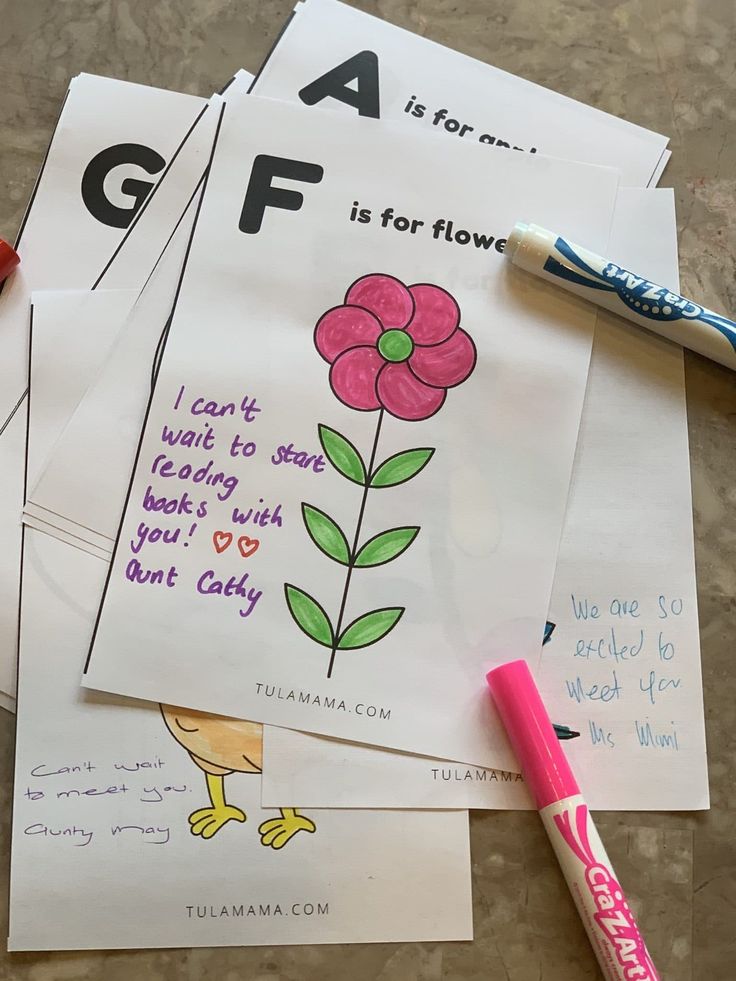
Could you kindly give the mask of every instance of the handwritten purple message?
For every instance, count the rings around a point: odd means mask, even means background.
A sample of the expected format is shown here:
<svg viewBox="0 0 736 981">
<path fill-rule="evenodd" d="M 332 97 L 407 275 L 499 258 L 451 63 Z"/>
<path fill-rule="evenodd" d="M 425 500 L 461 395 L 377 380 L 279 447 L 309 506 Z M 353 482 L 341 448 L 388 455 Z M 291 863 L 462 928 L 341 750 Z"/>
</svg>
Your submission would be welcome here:
<svg viewBox="0 0 736 981">
<path fill-rule="evenodd" d="M 237 616 L 247 621 L 256 611 L 263 592 L 258 585 L 258 558 L 288 522 L 282 502 L 251 486 L 252 461 L 259 456 L 258 426 L 264 411 L 257 397 L 246 392 L 228 400 L 181 385 L 160 428 L 157 448 L 139 468 L 149 477 L 141 497 L 131 505 L 139 510 L 125 544 L 130 556 L 124 568 L 125 581 L 138 586 L 191 590 L 200 596 L 227 602 Z M 291 440 L 262 450 L 273 468 L 294 467 L 316 474 L 324 472 L 327 460 L 313 447 L 298 447 Z M 192 561 L 182 562 L 181 550 L 193 547 L 202 565 L 192 573 Z"/>
</svg>

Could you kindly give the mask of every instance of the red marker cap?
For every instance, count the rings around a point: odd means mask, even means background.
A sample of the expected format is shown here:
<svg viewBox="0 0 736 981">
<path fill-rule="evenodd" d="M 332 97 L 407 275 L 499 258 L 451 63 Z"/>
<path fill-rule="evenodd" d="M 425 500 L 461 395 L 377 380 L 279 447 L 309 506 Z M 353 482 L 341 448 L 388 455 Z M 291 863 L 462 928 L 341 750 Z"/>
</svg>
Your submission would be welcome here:
<svg viewBox="0 0 736 981">
<path fill-rule="evenodd" d="M 20 262 L 20 258 L 16 251 L 5 241 L 0 238 L 0 283 L 7 278 Z"/>
</svg>

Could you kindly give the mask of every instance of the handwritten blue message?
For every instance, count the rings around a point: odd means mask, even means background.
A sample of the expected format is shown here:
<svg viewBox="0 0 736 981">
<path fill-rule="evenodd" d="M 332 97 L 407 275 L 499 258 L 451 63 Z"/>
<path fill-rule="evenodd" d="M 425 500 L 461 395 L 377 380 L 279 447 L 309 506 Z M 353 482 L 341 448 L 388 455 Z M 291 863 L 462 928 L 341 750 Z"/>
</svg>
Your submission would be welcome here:
<svg viewBox="0 0 736 981">
<path fill-rule="evenodd" d="M 677 716 L 676 695 L 683 689 L 683 680 L 678 670 L 678 653 L 672 628 L 687 610 L 682 597 L 659 594 L 652 596 L 594 596 L 583 593 L 570 593 L 571 628 L 567 633 L 568 643 L 554 651 L 548 647 L 550 657 L 562 657 L 568 666 L 563 679 L 565 698 L 587 712 L 586 724 L 580 726 L 584 738 L 601 751 L 613 749 L 624 734 L 634 736 L 639 746 L 656 751 L 678 752 L 683 741 L 674 720 Z M 625 713 L 614 711 L 623 703 L 632 711 Z M 627 716 L 627 722 L 616 721 L 623 715 Z M 673 720 L 663 718 L 670 713 Z"/>
</svg>

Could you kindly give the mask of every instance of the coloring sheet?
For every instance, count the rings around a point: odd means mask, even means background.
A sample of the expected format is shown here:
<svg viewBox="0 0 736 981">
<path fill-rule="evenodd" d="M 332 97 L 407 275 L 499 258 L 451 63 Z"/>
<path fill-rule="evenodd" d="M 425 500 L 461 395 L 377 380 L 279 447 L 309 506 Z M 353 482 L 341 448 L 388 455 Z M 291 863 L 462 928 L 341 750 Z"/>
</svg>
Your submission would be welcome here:
<svg viewBox="0 0 736 981">
<path fill-rule="evenodd" d="M 596 330 L 588 387 L 552 598 L 539 681 L 552 717 L 581 734 L 564 745 L 591 808 L 608 810 L 691 810 L 709 807 L 704 729 L 682 350 L 657 336 L 638 331 L 612 315 L 601 313 Z M 314 806 L 466 806 L 476 808 L 529 808 L 532 802 L 519 775 L 383 751 L 269 726 L 265 731 L 266 774 L 262 801 L 270 806 L 294 797 Z M 659 281 L 678 284 L 674 205 L 671 191 L 622 190 L 618 195 L 609 254 Z"/>
<path fill-rule="evenodd" d="M 23 499 L 24 481 L 24 464 L 26 445 L 26 414 L 20 410 L 14 414 L 0 434 L 0 536 L 0 540 L 5 543 L 0 565 L 0 705 L 9 710 L 14 710 L 17 644 L 21 527 L 20 503 Z"/>
<path fill-rule="evenodd" d="M 709 799 L 698 619 L 683 349 L 613 317 L 600 317 L 596 335 L 598 353 L 590 368 L 589 393 L 592 409 L 583 416 L 578 455 L 587 462 L 574 472 L 549 614 L 557 626 L 553 639 L 545 646 L 538 680 L 546 701 L 560 718 L 582 734 L 569 744 L 574 773 L 591 784 L 605 773 L 610 795 L 622 809 L 696 809 L 709 807 Z M 674 215 L 664 220 L 655 208 L 632 203 L 628 221 L 639 233 L 620 253 L 636 268 L 650 269 L 655 277 L 679 287 Z"/>
<path fill-rule="evenodd" d="M 101 257 L 107 258 L 127 233 L 126 225 L 131 223 L 206 101 L 197 97 L 85 74 L 72 79 L 49 149 L 18 236 L 22 262 L 0 293 L 0 525 L 4 545 L 0 562 L 0 691 L 15 696 L 21 536 L 20 516 L 23 500 L 26 412 L 24 397 L 27 388 L 30 299 L 32 289 L 89 287 L 101 270 Z M 69 227 L 75 228 L 74 249 L 68 247 Z"/>
<path fill-rule="evenodd" d="M 137 297 L 135 290 L 113 291 L 43 291 L 32 293 L 31 334 L 31 348 L 40 349 L 30 363 L 30 389 L 39 393 L 38 398 L 28 398 L 28 426 L 35 436 L 28 442 L 27 463 L 27 482 L 35 482 L 47 457 L 57 442 L 69 417 L 86 391 L 90 379 L 105 362 L 119 331 Z M 58 351 L 64 349 L 64 372 L 59 372 Z"/>
<path fill-rule="evenodd" d="M 3 352 L 0 390 L 7 396 L 14 391 L 14 415 L 0 430 L 0 471 L 3 475 L 0 519 L 4 545 L 0 567 L 0 692 L 15 693 L 21 539 L 20 526 L 25 449 L 27 354 L 31 290 L 98 286 L 140 289 L 166 244 L 196 187 L 200 185 L 214 134 L 213 115 L 204 99 L 90 75 L 79 75 L 72 83 L 19 237 L 23 262 L 0 295 L 0 348 Z M 252 76 L 239 71 L 228 87 L 231 92 L 247 90 Z M 68 228 L 75 227 L 75 249 L 67 248 Z"/>
<path fill-rule="evenodd" d="M 28 426 L 36 438 L 29 440 L 26 460 L 27 482 L 30 486 L 36 479 L 52 449 L 57 445 L 68 420 L 89 385 L 89 381 L 105 362 L 137 297 L 136 291 L 37 291 L 32 294 L 31 335 L 31 350 L 36 352 L 30 363 L 28 410 Z M 38 510 L 38 515 L 28 519 L 24 511 L 24 523 L 57 536 L 78 547 L 85 547 L 78 535 L 87 535 L 86 529 L 69 529 L 52 513 Z M 65 352 L 64 372 L 60 374 L 53 353 L 63 348 Z M 86 477 L 89 478 L 89 461 L 101 459 L 93 455 L 87 458 Z M 44 329 L 37 329 L 40 322 Z"/>
<path fill-rule="evenodd" d="M 26 529 L 13 832 L 9 949 L 18 950 L 409 941 L 472 938 L 470 858 L 467 811 L 313 811 L 294 808 L 260 809 L 261 726 L 88 693 L 79 688 L 79 676 L 104 580 L 106 563 L 47 535 Z"/>
<path fill-rule="evenodd" d="M 594 313 L 587 305 L 507 269 L 498 237 L 525 208 L 605 249 L 618 180 L 610 170 L 450 143 L 439 161 L 434 138 L 382 122 L 344 119 L 249 96 L 228 103 L 146 425 L 85 681 L 91 687 L 502 768 L 513 760 L 478 678 L 510 649 L 536 661 L 549 596 L 586 380 Z M 373 163 L 391 158 L 391 172 Z"/>
<path fill-rule="evenodd" d="M 106 563 L 81 550 L 29 528 L 25 536 L 11 889 L 9 949 L 18 950 L 471 939 L 472 925 L 467 811 L 307 812 L 292 806 L 267 812 L 260 809 L 261 726 L 85 692 L 78 683 L 105 577 Z M 38 380 L 48 376 L 39 361 L 54 357 L 55 309 L 49 302 L 35 317 L 33 356 Z M 75 294 L 81 311 L 90 306 L 106 309 L 104 294 Z M 44 406 L 56 393 L 32 389 L 32 404 Z M 59 908 L 60 883 L 75 884 L 71 900 Z M 73 349 L 81 364 L 91 350 L 88 339 Z M 93 469 L 85 492 L 91 498 L 97 493 Z M 44 410 L 40 409 L 38 434 L 45 439 Z"/>
<path fill-rule="evenodd" d="M 170 310 L 192 228 L 196 209 L 194 200 L 190 205 L 145 287 L 132 308 L 118 307 L 124 323 L 108 358 L 97 373 L 87 373 L 85 395 L 75 410 L 64 417 L 65 426 L 35 485 L 29 490 L 24 511 L 24 523 L 38 527 L 38 522 L 50 524 L 101 551 L 109 558 L 112 553 L 147 402 L 150 395 L 154 360 Z M 96 476 L 97 493 L 91 496 L 87 493 L 88 467 L 90 459 L 106 461 Z M 95 317 L 95 303 L 90 298 L 84 308 Z M 116 294 L 103 291 L 113 298 L 106 302 L 113 303 Z M 110 432 L 116 433 L 111 445 Z"/>
<path fill-rule="evenodd" d="M 448 134 L 458 141 L 619 167 L 624 185 L 642 187 L 656 183 L 668 159 L 667 138 L 488 65 L 334 0 L 307 0 L 297 6 L 255 81 L 254 94 L 361 116 L 401 120 L 418 131 Z"/>
<path fill-rule="evenodd" d="M 122 469 L 108 466 L 100 477 L 106 481 L 101 493 L 90 502 L 84 493 L 85 460 L 106 455 L 107 443 L 106 425 L 114 426 L 118 449 L 127 440 L 137 442 L 141 424 L 140 408 L 144 395 L 150 392 L 152 364 L 182 265 L 224 96 L 213 96 L 158 187 L 154 204 L 139 213 L 134 230 L 109 259 L 95 286 L 110 290 L 118 284 L 140 279 L 142 245 L 150 251 L 150 241 L 157 243 L 158 250 L 145 269 L 153 268 L 142 297 L 116 345 L 115 367 L 125 362 L 131 367 L 124 377 L 108 377 L 102 370 L 93 383 L 97 396 L 84 399 L 89 411 L 82 422 L 75 413 L 76 425 L 71 427 L 77 442 L 70 442 L 69 426 L 62 435 L 56 462 L 46 469 L 38 480 L 29 480 L 24 509 L 25 524 L 54 532 L 53 528 L 84 539 L 95 548 L 110 554 L 117 529 L 123 496 L 118 509 L 108 507 L 110 498 L 123 494 L 129 477 L 134 443 L 114 457 L 122 463 Z M 240 70 L 226 90 L 227 96 L 247 91 L 253 76 Z M 113 415 L 104 423 L 101 412 Z"/>
<path fill-rule="evenodd" d="M 30 294 L 33 289 L 89 288 L 100 270 L 101 262 L 113 253 L 206 102 L 198 97 L 86 74 L 73 78 L 17 242 L 23 261 L 0 295 L 0 422 L 5 421 L 26 391 Z M 74 248 L 69 248 L 69 229 L 74 227 Z"/>
<path fill-rule="evenodd" d="M 220 108 L 226 99 L 249 90 L 254 76 L 240 69 L 220 93 L 213 95 L 203 108 L 162 174 L 153 194 L 137 212 L 124 238 L 99 272 L 91 287 L 108 289 L 127 288 L 132 284 L 142 285 L 143 277 L 148 275 L 185 215 L 189 204 L 200 193 L 210 155 Z"/>
</svg>

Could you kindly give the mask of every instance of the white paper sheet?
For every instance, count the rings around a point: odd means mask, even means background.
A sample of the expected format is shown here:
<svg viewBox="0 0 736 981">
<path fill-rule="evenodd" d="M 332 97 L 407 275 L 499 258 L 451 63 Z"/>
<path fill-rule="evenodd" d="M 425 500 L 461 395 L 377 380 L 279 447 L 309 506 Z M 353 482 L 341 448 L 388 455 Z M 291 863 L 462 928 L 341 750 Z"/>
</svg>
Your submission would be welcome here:
<svg viewBox="0 0 736 981">
<path fill-rule="evenodd" d="M 74 79 L 24 222 L 19 245 L 24 260 L 0 296 L 0 346 L 3 356 L 0 378 L 8 377 L 2 396 L 7 397 L 22 367 L 21 395 L 27 383 L 27 337 L 29 328 L 30 294 L 33 289 L 86 287 L 103 284 L 106 288 L 141 288 L 200 179 L 213 132 L 203 99 L 84 74 Z M 20 400 L 10 423 L 0 429 L 0 455 L 3 475 L 3 512 L 0 519 L 7 531 L 0 567 L 4 589 L 0 595 L 0 690 L 15 694 L 20 548 L 20 510 L 23 502 L 22 487 L 14 476 L 24 471 L 25 438 L 14 434 L 25 426 L 27 407 Z M 120 159 L 133 158 L 154 169 L 149 182 L 141 182 L 142 169 L 121 162 L 101 182 L 108 204 L 122 211 L 100 213 L 99 173 L 83 198 L 79 190 L 94 159 L 111 148 L 122 147 Z M 229 90 L 246 91 L 252 76 L 239 71 Z M 68 248 L 68 228 L 75 227 L 74 249 Z M 85 201 L 93 208 L 94 218 Z"/>
<path fill-rule="evenodd" d="M 223 95 L 215 94 L 208 102 L 157 186 L 154 201 L 136 215 L 136 223 L 109 259 L 91 286 L 95 288 L 113 289 L 127 286 L 131 283 L 141 284 L 153 268 L 171 236 L 187 213 L 187 205 L 200 193 L 221 107 L 224 101 L 237 93 L 247 93 L 253 78 L 248 72 L 239 71 Z"/>
<path fill-rule="evenodd" d="M 665 150 L 648 184 L 649 187 L 656 187 L 667 166 L 672 155 L 671 150 Z"/>
<path fill-rule="evenodd" d="M 633 330 L 616 317 L 599 317 L 569 503 L 556 572 L 550 616 L 557 626 L 543 652 L 540 681 L 553 718 L 581 732 L 581 737 L 564 743 L 590 807 L 609 810 L 690 810 L 708 807 L 707 763 L 704 730 L 682 351 L 663 339 Z M 313 806 L 467 806 L 475 808 L 532 807 L 525 785 L 516 775 L 376 750 L 267 726 L 264 742 L 267 769 L 263 784 L 263 803 L 273 805 L 293 796 Z M 628 266 L 677 287 L 676 228 L 672 192 L 623 189 L 618 195 L 609 253 Z M 584 691 L 611 683 L 613 670 L 621 687 L 621 696 L 607 701 L 588 697 L 577 704 L 577 676 Z M 646 640 L 635 659 L 612 661 L 607 645 L 640 647 L 642 634 Z M 579 603 L 596 604 L 601 612 L 586 622 L 573 613 L 571 595 Z M 628 603 L 633 615 L 610 616 L 612 599 Z M 648 695 L 650 672 L 655 671 L 654 705 Z M 659 692 L 660 677 L 680 680 Z M 576 656 L 581 642 L 586 657 Z M 599 660 L 598 640 L 604 638 Z"/>
<path fill-rule="evenodd" d="M 49 521 L 33 516 L 24 516 L 23 525 L 34 529 L 84 551 L 104 561 L 109 562 L 111 554 L 111 549 L 100 548 L 95 544 L 68 531 L 64 528 L 60 528 L 57 516 L 52 516 Z"/>
<path fill-rule="evenodd" d="M 6 693 L 15 693 L 16 662 L 17 654 L 18 603 L 22 530 L 21 526 L 20 503 L 23 499 L 26 438 L 26 412 L 19 412 L 14 415 L 0 435 L 0 539 L 3 543 L 0 559 L 0 689 Z"/>
<path fill-rule="evenodd" d="M 90 695 L 77 685 L 104 580 L 105 562 L 27 527 L 25 541 L 12 862 L 9 949 L 20 950 L 398 941 L 472 938 L 472 922 L 467 811 L 339 812 L 261 811 L 260 806 L 260 726 L 166 711 L 166 723 L 158 706 Z M 35 342 L 42 332 L 57 333 L 53 306 L 44 303 L 44 318 L 35 318 Z M 106 302 L 101 293 L 77 297 L 81 309 Z M 53 351 L 52 343 L 34 343 L 34 357 Z M 94 469 L 85 488 L 89 499 L 97 493 Z M 198 824 L 187 819 L 200 808 L 206 809 Z M 40 390 L 32 389 L 32 400 L 42 401 Z"/>
<path fill-rule="evenodd" d="M 5 421 L 26 390 L 27 377 L 30 294 L 35 289 L 63 289 L 88 288 L 101 270 L 101 264 L 114 250 L 140 207 L 206 103 L 199 97 L 81 73 L 73 80 L 18 240 L 23 261 L 5 287 L 0 298 L 0 419 Z M 70 248 L 70 229 L 74 229 L 73 244 Z"/>
<path fill-rule="evenodd" d="M 85 543 L 91 546 L 96 552 L 100 550 L 107 559 L 111 557 L 114 547 L 114 540 L 99 534 L 84 526 L 72 522 L 53 512 L 32 504 L 26 503 L 23 514 L 23 524 L 35 527 L 44 526 L 41 530 L 49 529 L 49 533 L 54 534 L 53 528 L 58 532 L 58 536 L 64 540 L 71 537 L 83 547 Z"/>
<path fill-rule="evenodd" d="M 432 233 L 433 217 L 444 214 L 458 228 L 506 228 L 523 205 L 596 241 L 606 241 L 617 176 L 607 169 L 448 144 L 441 161 L 431 158 L 438 141 L 385 123 L 342 120 L 250 96 L 228 105 L 141 449 L 138 467 L 85 684 L 165 699 L 227 714 L 307 727 L 331 734 L 502 765 L 511 758 L 477 679 L 507 645 L 536 659 L 564 511 L 590 349 L 593 311 L 553 290 L 509 274 L 500 251 L 466 248 Z M 361 413 L 342 405 L 329 389 L 327 367 L 313 345 L 314 326 L 325 311 L 340 304 L 351 283 L 379 268 L 406 282 L 436 283 L 452 291 L 479 355 L 459 367 L 471 380 L 450 390 L 443 411 L 411 424 L 395 417 L 403 405 L 384 395 L 395 416 Z M 344 605 L 344 627 L 366 611 L 407 606 L 406 620 L 363 654 L 351 653 L 346 632 L 340 659 L 300 631 L 284 600 L 284 582 L 317 593 L 337 625 L 347 569 L 318 552 L 300 522 L 300 501 L 327 509 L 344 527 L 354 530 L 362 498 L 355 485 L 319 456 L 318 425 L 324 422 L 361 447 L 367 461 L 378 434 L 374 463 L 414 447 L 436 448 L 436 456 L 416 481 L 370 492 L 360 543 L 387 528 L 420 527 L 422 532 L 394 569 L 365 572 Z M 322 162 L 325 177 L 316 188 L 304 184 L 304 209 L 297 213 L 268 207 L 261 233 L 243 234 L 237 224 L 253 161 L 265 156 Z M 234 485 L 162 480 L 151 467 L 162 451 L 162 426 L 180 428 L 203 432 L 203 446 L 167 448 L 179 466 L 192 464 L 238 476 L 243 488 L 231 497 Z M 425 219 L 424 231 L 413 235 L 381 226 L 380 207 L 390 200 L 397 213 Z M 216 432 L 214 453 L 196 399 L 237 403 L 239 417 L 207 418 Z M 141 570 L 165 568 L 180 588 L 145 586 L 126 577 L 140 564 Z M 161 517 L 151 497 L 177 496 L 186 516 Z M 260 513 L 258 557 L 247 512 L 263 498 L 273 517 Z M 318 700 L 278 697 L 279 689 L 335 698 L 337 708 L 326 711 Z M 137 543 L 141 526 L 166 528 L 175 538 Z M 350 222 L 354 200 L 374 208 L 375 222 Z M 441 329 L 452 332 L 458 316 L 446 293 L 430 290 L 451 312 Z M 238 532 L 229 555 L 217 550 L 231 525 Z M 306 468 L 288 462 L 288 444 L 303 452 Z M 227 685 L 208 683 L 216 664 L 230 678 Z M 469 349 L 459 327 L 449 340 Z M 156 657 L 138 658 L 142 647 L 155 646 Z M 228 596 L 213 582 L 232 578 Z M 393 158 L 390 174 L 373 162 Z M 166 636 L 176 621 L 176 651 Z M 245 643 L 249 657 L 232 657 Z M 437 387 L 428 412 L 438 409 Z M 327 682 L 330 660 L 337 673 Z"/>
<path fill-rule="evenodd" d="M 0 561 L 0 691 L 15 694 L 20 554 L 20 512 L 22 507 L 25 460 L 25 430 L 27 410 L 23 397 L 27 386 L 31 291 L 38 288 L 88 288 L 101 270 L 101 265 L 127 233 L 125 228 L 107 224 L 92 216 L 80 193 L 81 183 L 93 159 L 111 147 L 133 145 L 138 148 L 123 154 L 144 162 L 153 172 L 128 163 L 114 167 L 102 185 L 111 205 L 121 209 L 113 218 L 119 222 L 127 220 L 124 211 L 142 203 L 196 117 L 206 103 L 202 98 L 85 74 L 73 78 L 19 236 L 18 247 L 23 260 L 0 294 L 0 437 L 0 514 L 4 546 Z M 85 193 L 98 214 L 101 203 L 98 178 Z M 69 248 L 69 229 L 74 228 L 74 248 Z"/>
<path fill-rule="evenodd" d="M 555 643 L 545 646 L 539 679 L 545 699 L 558 717 L 582 732 L 584 737 L 569 744 L 572 763 L 584 786 L 605 773 L 610 795 L 625 809 L 692 809 L 709 807 L 683 359 L 682 349 L 614 318 L 601 317 L 596 332 L 597 357 L 592 361 L 589 394 L 593 409 L 584 416 L 578 452 L 588 465 L 575 469 L 549 615 L 557 624 Z M 658 226 L 657 211 L 643 204 L 631 202 L 631 220 L 642 227 L 638 241 L 631 243 L 631 268 L 651 268 L 653 275 L 678 287 L 675 244 L 671 234 L 655 236 L 645 229 Z"/>
<path fill-rule="evenodd" d="M 30 389 L 37 394 L 28 399 L 28 426 L 36 435 L 29 443 L 26 456 L 27 482 L 30 486 L 37 480 L 43 465 L 93 377 L 104 363 L 137 296 L 134 290 L 89 292 L 65 291 L 39 291 L 32 293 L 31 346 L 35 356 L 31 358 Z M 36 527 L 62 536 L 77 547 L 89 546 L 98 555 L 104 541 L 95 532 L 72 525 L 51 512 L 37 508 L 33 515 Z M 86 481 L 97 458 L 88 455 L 84 470 Z M 59 372 L 58 353 L 64 349 L 64 372 Z M 33 324 L 44 323 L 43 329 L 34 333 Z M 86 542 L 79 541 L 78 534 L 84 535 Z"/>
<path fill-rule="evenodd" d="M 110 357 L 95 375 L 87 374 L 87 392 L 76 410 L 65 417 L 66 425 L 39 479 L 29 492 L 25 516 L 50 522 L 70 534 L 74 534 L 111 553 L 118 528 L 151 386 L 155 353 L 168 317 L 193 225 L 197 202 L 196 198 L 189 205 L 160 261 L 131 311 L 123 310 L 124 323 Z M 97 494 L 90 496 L 86 491 L 89 460 L 105 460 L 96 477 Z M 113 449 L 110 433 L 115 433 Z"/>
<path fill-rule="evenodd" d="M 59 291 L 36 291 L 32 296 L 31 333 L 31 349 L 38 347 L 37 357 L 31 359 L 30 388 L 38 393 L 37 398 L 29 398 L 28 424 L 36 436 L 28 442 L 27 465 L 27 483 L 32 484 L 37 480 L 42 466 L 88 386 L 90 380 L 103 364 L 137 296 L 134 290 L 102 291 L 99 298 L 93 292 Z M 63 351 L 64 370 L 59 372 L 59 354 Z M 34 331 L 40 320 L 44 323 L 43 329 Z"/>
<path fill-rule="evenodd" d="M 534 809 L 534 805 L 520 773 L 406 754 L 273 726 L 264 726 L 264 778 L 262 782 L 262 803 L 274 806 L 272 801 L 288 799 L 292 786 L 301 786 L 304 798 L 329 802 L 322 805 L 336 808 L 363 807 L 407 808 L 449 806 L 445 801 L 465 800 L 472 809 Z"/>
<path fill-rule="evenodd" d="M 104 579 L 105 563 L 43 534 L 26 529 L 13 836 L 9 950 L 233 945 L 471 939 L 472 925 L 467 811 L 303 811 L 303 828 L 279 850 L 261 844 L 269 822 L 280 820 L 279 811 L 261 811 L 258 772 L 235 773 L 224 778 L 227 803 L 248 815 L 246 824 L 234 817 L 209 840 L 191 835 L 188 815 L 209 805 L 205 775 L 168 731 L 157 706 L 93 697 L 79 689 L 78 678 Z M 223 745 L 232 748 L 232 733 L 242 739 L 240 753 L 256 754 L 259 736 L 246 724 L 227 721 L 208 733 L 212 755 L 223 761 Z M 287 813 L 285 833 L 297 826 Z M 174 714 L 190 730 L 193 721 Z M 194 737 L 180 732 L 182 743 Z"/>
<path fill-rule="evenodd" d="M 298 6 L 254 83 L 254 94 L 355 114 L 400 119 L 419 130 L 446 133 L 458 141 L 502 146 L 593 163 L 617 166 L 622 172 L 622 184 L 644 188 L 661 172 L 667 138 L 466 56 L 334 0 L 308 0 Z"/>
</svg>

